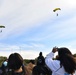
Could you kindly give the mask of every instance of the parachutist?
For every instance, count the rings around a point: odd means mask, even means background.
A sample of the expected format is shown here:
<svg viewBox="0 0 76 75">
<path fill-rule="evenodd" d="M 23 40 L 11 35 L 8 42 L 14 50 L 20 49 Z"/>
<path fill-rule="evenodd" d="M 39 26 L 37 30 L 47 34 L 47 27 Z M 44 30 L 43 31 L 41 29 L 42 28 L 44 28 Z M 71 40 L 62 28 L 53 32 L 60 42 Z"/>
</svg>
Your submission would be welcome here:
<svg viewBox="0 0 76 75">
<path fill-rule="evenodd" d="M 58 17 L 58 12 L 57 15 Z"/>
<path fill-rule="evenodd" d="M 62 10 L 60 8 L 56 8 L 52 11 L 55 12 L 59 11 L 57 10 Z M 58 16 L 58 13 L 55 15 Z"/>
<path fill-rule="evenodd" d="M 0 34 L 2 31 L 1 29 Z"/>
</svg>

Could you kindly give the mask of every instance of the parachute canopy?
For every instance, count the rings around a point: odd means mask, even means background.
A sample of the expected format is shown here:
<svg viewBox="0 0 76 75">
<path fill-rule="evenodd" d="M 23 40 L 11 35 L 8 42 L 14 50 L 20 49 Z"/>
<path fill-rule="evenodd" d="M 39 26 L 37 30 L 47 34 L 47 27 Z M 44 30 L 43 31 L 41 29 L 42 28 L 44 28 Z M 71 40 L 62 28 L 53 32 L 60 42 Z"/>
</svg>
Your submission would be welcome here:
<svg viewBox="0 0 76 75">
<path fill-rule="evenodd" d="M 5 26 L 1 25 L 0 24 L 0 28 L 5 28 Z"/>
<path fill-rule="evenodd" d="M 62 10 L 60 8 L 56 8 L 52 11 L 55 12 L 58 10 Z"/>
</svg>

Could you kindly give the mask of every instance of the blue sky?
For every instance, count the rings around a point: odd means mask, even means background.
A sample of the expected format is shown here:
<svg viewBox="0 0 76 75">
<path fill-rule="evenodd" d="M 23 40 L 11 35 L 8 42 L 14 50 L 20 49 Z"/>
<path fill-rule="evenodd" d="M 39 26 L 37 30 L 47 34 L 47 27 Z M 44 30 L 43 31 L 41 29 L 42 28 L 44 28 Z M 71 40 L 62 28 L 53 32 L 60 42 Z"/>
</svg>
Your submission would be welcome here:
<svg viewBox="0 0 76 75">
<path fill-rule="evenodd" d="M 38 55 L 40 51 L 42 51 L 44 56 L 51 51 L 54 46 L 61 47 L 65 47 L 69 48 L 72 52 L 73 54 L 76 53 L 76 20 L 76 1 L 74 0 L 41 0 L 0 0 L 0 25 L 4 25 L 6 27 L 4 28 L 0 28 L 1 31 L 2 29 L 2 32 L 0 32 L 0 55 L 3 55 L 8 57 L 12 52 L 18 52 L 24 57 L 22 58 L 32 59 L 36 58 Z M 60 8 L 62 9 L 55 12 L 52 10 L 56 8 Z M 58 13 L 58 16 L 55 15 Z"/>
</svg>

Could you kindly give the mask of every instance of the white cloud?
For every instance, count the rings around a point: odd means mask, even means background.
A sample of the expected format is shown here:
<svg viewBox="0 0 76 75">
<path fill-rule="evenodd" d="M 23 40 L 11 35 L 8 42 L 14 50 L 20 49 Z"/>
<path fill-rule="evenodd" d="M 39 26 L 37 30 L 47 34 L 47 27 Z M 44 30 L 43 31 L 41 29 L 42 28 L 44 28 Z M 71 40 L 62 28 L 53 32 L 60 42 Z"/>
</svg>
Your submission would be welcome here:
<svg viewBox="0 0 76 75">
<path fill-rule="evenodd" d="M 38 57 L 39 53 L 39 51 L 29 50 L 20 50 L 22 51 L 17 50 L 13 50 L 9 51 L 8 50 L 4 51 L 0 51 L 0 56 L 4 56 L 9 57 L 10 54 L 13 53 L 17 52 L 18 53 L 25 59 L 34 59 Z"/>
<path fill-rule="evenodd" d="M 75 49 L 73 49 L 74 45 L 75 47 L 75 42 L 70 38 L 74 38 L 76 34 L 75 31 L 76 33 L 76 28 L 75 24 L 76 18 L 75 12 L 76 14 L 76 1 L 74 0 L 56 0 L 58 1 L 54 0 L 3 0 L 1 1 L 0 2 L 0 24 L 5 25 L 6 27 L 5 29 L 1 29 L 3 30 L 1 34 L 0 32 L 0 42 L 1 42 L 6 43 L 5 39 L 11 38 L 10 39 L 13 40 L 12 38 L 14 38 L 18 37 L 18 40 L 20 37 L 20 40 L 25 41 L 32 41 L 30 42 L 32 43 L 28 42 L 30 44 L 25 43 L 24 45 L 24 43 L 20 45 L 19 46 L 14 44 L 14 45 L 3 44 L 1 43 L 0 46 L 2 50 L 5 50 L 6 48 L 7 52 L 6 50 L 6 55 L 8 55 L 8 50 L 12 50 L 13 50 L 13 53 L 15 48 L 15 50 L 19 50 L 18 52 L 20 52 L 20 48 L 21 46 L 21 50 L 24 48 L 29 48 L 30 52 L 29 54 L 28 52 L 29 51 L 25 49 L 25 54 L 23 50 L 21 53 L 22 55 L 23 53 L 23 57 L 28 57 L 29 59 L 32 55 L 32 58 L 36 56 L 37 54 L 38 56 L 38 52 L 32 52 L 37 48 L 37 51 L 39 48 L 39 51 L 44 48 L 46 49 L 44 50 L 45 52 L 47 48 L 45 46 L 47 45 L 40 43 L 43 42 L 46 40 L 55 40 L 59 39 L 62 40 L 64 38 L 68 40 L 68 38 L 72 40 L 74 42 L 68 42 L 71 43 L 72 48 L 75 53 Z M 35 33 L 33 32 L 34 33 L 28 34 L 27 32 L 35 28 L 36 27 L 41 27 L 42 31 L 39 33 L 35 30 L 36 32 Z M 57 18 L 56 13 L 53 12 L 53 9 L 57 7 L 60 7 L 61 9 L 61 10 L 59 13 L 58 11 L 59 15 Z M 9 55 L 12 52 L 10 51 Z M 31 36 L 29 37 L 28 37 L 29 35 Z M 48 44 L 48 42 L 45 43 Z M 23 35 L 24 33 L 24 36 L 21 35 Z M 48 49 L 50 50 L 49 47 Z M 17 39 L 13 39 L 15 40 Z M 35 44 L 34 42 L 35 40 Z M 66 44 L 68 44 L 67 42 Z M 34 50 L 32 50 L 33 48 Z M 2 52 L 1 54 L 3 54 Z M 32 34 L 32 37 L 31 35 Z M 11 44 L 11 41 L 10 42 Z M 33 54 L 34 53 L 36 54 Z M 29 55 L 30 54 L 30 57 Z M 26 34 L 27 33 L 27 35 Z"/>
</svg>

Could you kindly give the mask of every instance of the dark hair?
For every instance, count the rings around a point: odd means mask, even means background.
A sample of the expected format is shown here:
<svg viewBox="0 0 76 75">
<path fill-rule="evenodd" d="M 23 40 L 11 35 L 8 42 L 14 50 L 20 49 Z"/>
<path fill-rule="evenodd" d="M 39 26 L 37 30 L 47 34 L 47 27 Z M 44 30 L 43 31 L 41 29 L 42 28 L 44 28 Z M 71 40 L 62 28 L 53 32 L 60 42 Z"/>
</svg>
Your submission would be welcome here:
<svg viewBox="0 0 76 75">
<path fill-rule="evenodd" d="M 76 62 L 72 54 L 68 48 L 62 47 L 63 48 L 58 48 L 58 52 L 59 58 L 57 58 L 61 61 L 60 62 L 61 67 L 63 65 L 64 68 L 67 73 L 72 74 L 75 72 L 76 68 Z"/>
<path fill-rule="evenodd" d="M 18 70 L 23 64 L 23 59 L 20 54 L 16 53 L 12 53 L 9 57 L 8 60 L 8 64 L 7 64 L 9 69 L 16 70 Z"/>
</svg>

